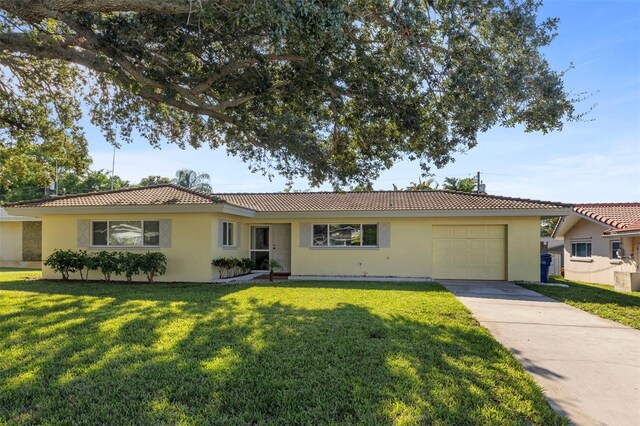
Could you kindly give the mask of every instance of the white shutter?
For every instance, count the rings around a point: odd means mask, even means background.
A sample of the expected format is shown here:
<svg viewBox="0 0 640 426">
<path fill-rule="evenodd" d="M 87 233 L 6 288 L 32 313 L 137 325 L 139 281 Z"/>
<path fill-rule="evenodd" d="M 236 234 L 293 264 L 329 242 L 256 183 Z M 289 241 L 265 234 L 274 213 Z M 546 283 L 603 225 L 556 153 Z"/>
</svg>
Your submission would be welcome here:
<svg viewBox="0 0 640 426">
<path fill-rule="evenodd" d="M 378 246 L 381 248 L 390 248 L 390 223 L 388 222 L 378 223 Z"/>
<path fill-rule="evenodd" d="M 300 223 L 300 236 L 299 245 L 301 248 L 310 247 L 312 238 L 312 223 Z"/>
<path fill-rule="evenodd" d="M 91 246 L 91 220 L 77 220 L 77 244 L 78 248 L 83 248 Z"/>
<path fill-rule="evenodd" d="M 172 224 L 171 219 L 160 219 L 159 222 L 159 247 L 171 247 L 172 241 Z"/>
<path fill-rule="evenodd" d="M 219 220 L 218 221 L 218 247 L 223 247 L 223 222 L 225 222 L 221 219 Z"/>
</svg>

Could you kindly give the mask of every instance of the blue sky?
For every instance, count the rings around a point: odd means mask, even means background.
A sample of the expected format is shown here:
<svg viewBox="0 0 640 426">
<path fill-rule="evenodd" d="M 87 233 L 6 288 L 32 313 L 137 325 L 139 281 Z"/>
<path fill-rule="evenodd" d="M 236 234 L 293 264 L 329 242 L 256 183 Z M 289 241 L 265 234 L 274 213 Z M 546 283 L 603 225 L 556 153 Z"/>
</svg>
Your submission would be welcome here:
<svg viewBox="0 0 640 426">
<path fill-rule="evenodd" d="M 575 68 L 566 75 L 565 81 L 568 91 L 593 93 L 591 97 L 578 106 L 578 111 L 586 111 L 595 103 L 595 108 L 588 117 L 590 121 L 566 124 L 563 131 L 548 134 L 526 133 L 520 128 L 511 129 L 495 128 L 479 136 L 478 146 L 466 153 L 457 155 L 455 162 L 440 170 L 435 170 L 435 181 L 442 182 L 445 177 L 468 177 L 480 171 L 488 192 L 492 194 L 567 202 L 617 202 L 640 201 L 640 0 L 597 1 L 583 0 L 546 0 L 540 12 L 540 17 L 560 17 L 559 35 L 545 53 L 555 70 L 564 70 L 573 62 Z M 167 144 L 160 150 L 154 149 L 143 139 L 122 147 L 116 153 L 116 174 L 132 182 L 138 182 L 143 176 L 156 175 L 172 177 L 178 168 L 187 168 L 211 174 L 214 192 L 256 192 L 281 191 L 285 186 L 285 179 L 277 176 L 271 181 L 259 174 L 252 174 L 241 160 L 228 156 L 224 150 L 183 149 Z M 420 169 L 418 164 L 408 161 L 397 164 L 374 182 L 374 189 L 391 189 L 393 184 L 403 187 L 418 180 Z M 90 153 L 94 160 L 93 169 L 110 169 L 113 149 L 104 139 L 98 129 L 84 122 L 90 144 Z M 294 183 L 294 189 L 303 190 L 309 188 L 305 180 Z"/>
</svg>

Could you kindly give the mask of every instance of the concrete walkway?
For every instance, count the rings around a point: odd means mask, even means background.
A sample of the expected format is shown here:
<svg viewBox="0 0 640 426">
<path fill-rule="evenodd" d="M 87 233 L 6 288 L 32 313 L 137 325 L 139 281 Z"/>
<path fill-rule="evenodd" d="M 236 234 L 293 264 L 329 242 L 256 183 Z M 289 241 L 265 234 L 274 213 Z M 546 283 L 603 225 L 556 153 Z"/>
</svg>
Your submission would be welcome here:
<svg viewBox="0 0 640 426">
<path fill-rule="evenodd" d="M 640 425 L 640 331 L 593 315 L 507 282 L 441 281 L 443 285 L 456 296 L 493 335 L 499 342 L 509 349 L 541 386 L 554 409 L 578 425 L 605 425 L 628 426 Z"/>
</svg>

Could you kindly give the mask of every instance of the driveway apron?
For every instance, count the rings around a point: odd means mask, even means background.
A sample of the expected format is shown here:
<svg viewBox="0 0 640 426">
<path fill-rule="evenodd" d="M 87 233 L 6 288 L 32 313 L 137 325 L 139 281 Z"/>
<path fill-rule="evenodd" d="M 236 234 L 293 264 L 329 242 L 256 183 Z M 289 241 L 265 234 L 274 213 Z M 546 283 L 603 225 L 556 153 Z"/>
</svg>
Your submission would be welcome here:
<svg viewBox="0 0 640 426">
<path fill-rule="evenodd" d="M 511 351 L 544 390 L 549 402 L 557 412 L 569 418 L 572 423 L 580 425 L 606 425 L 627 426 L 640 425 L 640 331 L 593 315 L 507 282 L 463 281 L 441 281 L 473 314 L 480 323 L 489 330 L 498 341 Z"/>
</svg>

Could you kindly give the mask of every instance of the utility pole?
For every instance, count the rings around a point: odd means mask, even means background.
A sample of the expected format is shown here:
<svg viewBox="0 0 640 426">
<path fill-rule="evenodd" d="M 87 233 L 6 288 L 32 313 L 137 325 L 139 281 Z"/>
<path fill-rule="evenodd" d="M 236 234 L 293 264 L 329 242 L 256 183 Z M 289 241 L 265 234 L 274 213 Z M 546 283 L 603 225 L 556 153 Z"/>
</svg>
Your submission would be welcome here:
<svg viewBox="0 0 640 426">
<path fill-rule="evenodd" d="M 476 183 L 476 193 L 480 193 L 481 178 L 481 174 L 478 170 L 477 174 Z"/>
</svg>

